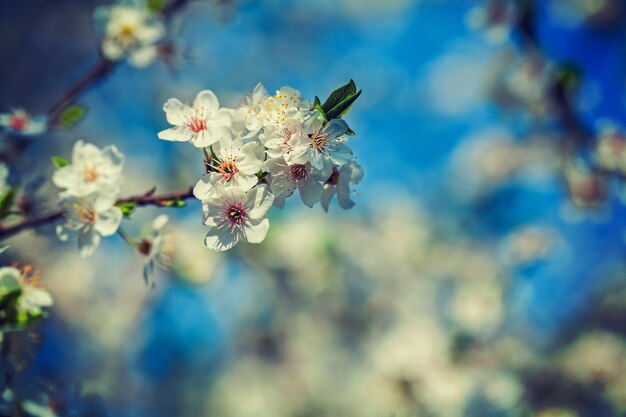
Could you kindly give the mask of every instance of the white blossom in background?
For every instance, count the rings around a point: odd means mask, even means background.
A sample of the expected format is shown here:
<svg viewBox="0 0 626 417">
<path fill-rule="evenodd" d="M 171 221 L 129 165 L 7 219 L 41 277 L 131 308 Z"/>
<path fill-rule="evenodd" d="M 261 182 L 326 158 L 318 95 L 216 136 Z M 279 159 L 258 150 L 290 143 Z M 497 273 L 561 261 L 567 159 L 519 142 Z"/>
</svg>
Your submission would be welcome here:
<svg viewBox="0 0 626 417">
<path fill-rule="evenodd" d="M 175 98 L 170 98 L 163 106 L 167 121 L 173 127 L 159 132 L 158 137 L 164 140 L 186 142 L 190 141 L 195 147 L 204 148 L 212 145 L 219 141 L 226 143 L 232 139 L 231 126 L 232 122 L 231 111 L 220 107 L 218 99 L 212 91 L 204 90 L 198 93 L 191 106 L 183 103 Z"/>
<path fill-rule="evenodd" d="M 324 172 L 315 170 L 309 162 L 302 164 L 290 164 L 282 157 L 278 157 L 267 160 L 265 164 L 265 169 L 271 176 L 271 190 L 275 197 L 274 205 L 278 207 L 283 207 L 286 198 L 290 196 L 297 190 L 298 190 L 303 203 L 308 206 L 311 207 L 320 200 L 323 188 L 321 181 L 328 179 L 332 171 L 331 167 Z"/>
<path fill-rule="evenodd" d="M 214 193 L 205 198 L 201 198 L 203 205 L 203 223 L 210 228 L 205 240 L 205 245 L 217 251 L 223 251 L 233 248 L 242 239 L 252 243 L 260 243 L 265 239 L 269 226 L 269 220 L 265 217 L 275 198 L 268 190 L 266 186 L 258 186 L 249 191 L 245 191 L 232 187 L 225 187 L 219 183 L 215 187 Z"/>
<path fill-rule="evenodd" d="M 252 188 L 258 181 L 257 175 L 263 167 L 263 163 L 265 156 L 265 151 L 262 145 L 256 141 L 249 142 L 244 144 L 240 137 L 226 144 L 218 143 L 213 147 L 214 157 L 209 166 L 212 171 L 208 173 L 194 186 L 194 194 L 201 195 L 207 195 L 218 181 L 245 190 Z"/>
<path fill-rule="evenodd" d="M 122 220 L 122 213 L 120 209 L 114 206 L 115 200 L 100 196 L 95 193 L 84 197 L 66 196 L 60 200 L 59 204 L 64 213 L 64 219 L 61 224 L 57 225 L 56 232 L 61 241 L 66 241 L 72 239 L 78 239 L 78 246 L 82 257 L 88 257 L 92 255 L 99 245 L 102 236 L 106 237 L 115 234 Z"/>
<path fill-rule="evenodd" d="M 489 0 L 482 4 L 471 9 L 466 16 L 466 22 L 469 28 L 483 32 L 488 41 L 498 44 L 504 43 L 509 37 L 513 26 L 516 22 L 518 18 L 518 13 L 516 8 L 512 1 L 506 0 Z"/>
<path fill-rule="evenodd" d="M 363 177 L 363 171 L 361 166 L 357 163 L 353 161 L 344 165 L 340 168 L 334 167 L 332 174 L 328 180 L 324 183 L 321 198 L 321 204 L 324 210 L 328 211 L 330 202 L 335 195 L 337 195 L 337 200 L 340 207 L 344 209 L 351 209 L 356 203 L 351 199 L 352 193 L 351 186 L 359 183 Z"/>
<path fill-rule="evenodd" d="M 107 146 L 101 149 L 94 145 L 80 140 L 75 143 L 72 153 L 72 163 L 61 168 L 53 173 L 52 182 L 58 187 L 66 189 L 60 194 L 65 195 L 80 197 L 94 193 L 98 193 L 107 196 L 118 195 L 122 184 L 122 172 L 124 160 L 124 155 L 113 145 Z"/>
<path fill-rule="evenodd" d="M 98 21 L 104 21 L 104 37 L 101 48 L 104 56 L 109 60 L 116 61 L 126 58 L 133 67 L 147 67 L 158 55 L 157 42 L 165 36 L 166 32 L 165 26 L 161 21 L 143 2 L 136 1 L 117 4 L 107 7 L 101 7 L 96 10 L 95 16 Z"/>
<path fill-rule="evenodd" d="M 614 125 L 606 125 L 601 128 L 598 139 L 596 149 L 596 162 L 601 169 L 608 171 L 626 173 L 626 138 L 622 132 Z"/>
<path fill-rule="evenodd" d="M 24 136 L 36 136 L 45 133 L 47 129 L 47 118 L 43 116 L 34 117 L 21 109 L 16 109 L 9 113 L 0 113 L 0 126 L 11 133 Z"/>
<path fill-rule="evenodd" d="M 51 306 L 53 301 L 49 293 L 43 289 L 39 278 L 38 273 L 32 273 L 32 269 L 28 264 L 20 269 L 13 267 L 0 267 L 0 298 L 10 293 L 19 291 L 20 295 L 17 301 L 17 306 L 18 310 L 27 314 L 35 316 L 42 314 L 42 308 Z"/>
<path fill-rule="evenodd" d="M 138 251 L 143 257 L 143 275 L 147 285 L 154 285 L 151 277 L 154 271 L 155 266 L 165 270 L 171 269 L 172 262 L 173 244 L 169 235 L 162 235 L 162 230 L 169 221 L 169 217 L 165 215 L 159 215 L 153 221 L 151 225 L 151 229 L 148 236 L 140 240 L 138 244 Z"/>
</svg>

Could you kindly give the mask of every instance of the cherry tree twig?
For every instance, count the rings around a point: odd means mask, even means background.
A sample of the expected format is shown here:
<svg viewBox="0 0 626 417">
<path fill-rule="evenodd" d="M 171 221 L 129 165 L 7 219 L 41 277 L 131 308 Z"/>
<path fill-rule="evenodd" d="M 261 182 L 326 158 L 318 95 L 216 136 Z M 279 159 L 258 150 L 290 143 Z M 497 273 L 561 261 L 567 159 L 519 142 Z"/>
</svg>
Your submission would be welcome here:
<svg viewBox="0 0 626 417">
<path fill-rule="evenodd" d="M 183 190 L 155 195 L 156 187 L 142 194 L 116 200 L 116 204 L 123 203 L 135 203 L 139 206 L 149 206 L 166 207 L 168 202 L 185 200 L 193 197 L 192 188 Z M 37 227 L 46 224 L 52 223 L 64 217 L 64 210 L 57 210 L 26 218 L 18 222 L 8 226 L 0 226 L 0 240 L 4 240 L 23 231 Z"/>
</svg>

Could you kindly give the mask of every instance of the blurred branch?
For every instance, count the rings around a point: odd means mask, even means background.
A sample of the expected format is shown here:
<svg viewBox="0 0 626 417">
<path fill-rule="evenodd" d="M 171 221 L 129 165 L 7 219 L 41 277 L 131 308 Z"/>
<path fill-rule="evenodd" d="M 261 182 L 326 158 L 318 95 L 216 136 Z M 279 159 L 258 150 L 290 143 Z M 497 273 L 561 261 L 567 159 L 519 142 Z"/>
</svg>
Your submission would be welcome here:
<svg viewBox="0 0 626 417">
<path fill-rule="evenodd" d="M 137 206 L 148 206 L 167 207 L 171 201 L 181 201 L 193 197 L 192 188 L 163 194 L 155 195 L 155 189 L 154 188 L 146 193 L 117 200 L 115 204 L 132 202 L 137 204 Z M 36 216 L 26 218 L 17 223 L 5 227 L 0 225 L 0 240 L 6 239 L 23 231 L 56 221 L 62 218 L 65 213 L 61 210 L 56 210 Z"/>
</svg>

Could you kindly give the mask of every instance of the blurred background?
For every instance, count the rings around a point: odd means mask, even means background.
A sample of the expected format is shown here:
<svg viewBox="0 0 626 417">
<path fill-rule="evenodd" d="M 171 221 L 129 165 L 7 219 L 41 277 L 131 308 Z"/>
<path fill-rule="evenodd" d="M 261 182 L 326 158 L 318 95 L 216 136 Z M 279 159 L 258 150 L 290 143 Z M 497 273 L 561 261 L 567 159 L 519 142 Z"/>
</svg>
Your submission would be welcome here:
<svg viewBox="0 0 626 417">
<path fill-rule="evenodd" d="M 146 69 L 122 63 L 77 99 L 88 113 L 76 126 L 25 139 L 4 132 L 1 155 L 33 213 L 54 207 L 57 190 L 50 182 L 52 155 L 68 157 L 76 139 L 117 147 L 126 155 L 124 196 L 144 192 L 156 185 L 161 192 L 187 188 L 203 174 L 202 155 L 191 147 L 157 140 L 156 133 L 167 127 L 161 106 L 170 96 L 189 100 L 201 89 L 213 89 L 223 105 L 233 106 L 260 81 L 271 91 L 288 84 L 300 90 L 305 98 L 322 97 L 351 78 L 364 92 L 346 119 L 357 133 L 350 143 L 365 172 L 353 210 L 307 208 L 292 199 L 283 210 L 272 209 L 270 235 L 261 245 L 241 245 L 232 252 L 217 254 L 204 247 L 199 202 L 191 200 L 185 209 L 140 209 L 122 226 L 138 236 L 159 212 L 172 217 L 167 230 L 175 244 L 172 271 L 156 271 L 154 290 L 144 286 L 141 259 L 116 236 L 105 240 L 92 259 L 81 259 L 73 243 L 59 243 L 50 225 L 9 239 L 2 266 L 14 260 L 35 266 L 55 301 L 47 317 L 25 331 L 4 333 L 1 363 L 5 393 L 0 400 L 6 415 L 62 416 L 449 417 L 595 417 L 626 416 L 626 314 L 624 173 L 611 162 L 624 157 L 626 46 L 626 3 L 619 0 L 472 1 L 458 0 L 198 0 L 186 2 L 168 22 L 169 53 Z M 96 0 L 1 0 L 0 5 L 0 112 L 21 108 L 40 115 L 98 61 L 101 35 L 93 21 L 94 9 L 108 2 Z"/>
</svg>

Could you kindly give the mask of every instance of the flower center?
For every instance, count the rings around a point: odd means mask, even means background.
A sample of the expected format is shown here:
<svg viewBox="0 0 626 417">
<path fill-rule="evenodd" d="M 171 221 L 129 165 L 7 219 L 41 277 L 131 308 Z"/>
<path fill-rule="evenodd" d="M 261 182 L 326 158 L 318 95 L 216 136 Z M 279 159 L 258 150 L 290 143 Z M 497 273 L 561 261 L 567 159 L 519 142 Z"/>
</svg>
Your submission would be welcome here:
<svg viewBox="0 0 626 417">
<path fill-rule="evenodd" d="M 10 128 L 17 131 L 24 131 L 26 128 L 28 124 L 28 118 L 24 116 L 18 115 L 14 115 L 10 117 L 9 124 Z"/>
<path fill-rule="evenodd" d="M 246 215 L 246 211 L 241 203 L 233 203 L 227 206 L 226 212 L 226 216 L 232 226 L 237 226 L 242 224 L 245 219 Z"/>
<path fill-rule="evenodd" d="M 85 229 L 87 230 L 95 223 L 97 216 L 96 210 L 90 207 L 86 207 L 82 206 L 77 203 L 72 205 L 72 209 L 76 215 L 79 222 L 85 225 Z"/>
<path fill-rule="evenodd" d="M 96 181 L 99 177 L 100 175 L 96 168 L 93 164 L 85 163 L 84 166 L 84 182 L 88 183 L 92 183 Z"/>
<path fill-rule="evenodd" d="M 119 36 L 119 40 L 122 45 L 126 47 L 127 47 L 134 43 L 135 41 L 135 29 L 133 26 L 129 25 L 124 25 L 121 29 L 118 36 Z"/>
<path fill-rule="evenodd" d="M 188 128 L 193 132 L 198 133 L 207 129 L 207 123 L 204 119 L 196 118 L 191 120 L 192 121 L 188 124 Z"/>
<path fill-rule="evenodd" d="M 140 254 L 145 256 L 149 255 L 150 252 L 152 247 L 152 243 L 150 240 L 146 239 L 142 239 L 139 243 L 138 248 L 138 250 Z"/>
<path fill-rule="evenodd" d="M 311 147 L 315 150 L 322 150 L 326 147 L 325 146 L 329 139 L 328 135 L 321 133 L 315 133 L 310 135 L 311 141 Z"/>
<path fill-rule="evenodd" d="M 222 176 L 225 181 L 230 181 L 235 175 L 239 170 L 234 160 L 229 158 L 222 161 L 217 167 L 217 169 Z"/>
<path fill-rule="evenodd" d="M 290 173 L 293 180 L 297 182 L 301 182 L 305 180 L 306 180 L 308 173 L 305 165 L 301 164 L 295 164 L 290 166 Z"/>
</svg>

